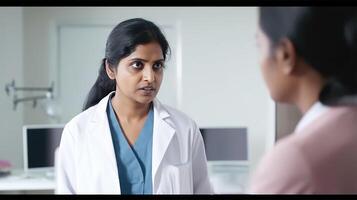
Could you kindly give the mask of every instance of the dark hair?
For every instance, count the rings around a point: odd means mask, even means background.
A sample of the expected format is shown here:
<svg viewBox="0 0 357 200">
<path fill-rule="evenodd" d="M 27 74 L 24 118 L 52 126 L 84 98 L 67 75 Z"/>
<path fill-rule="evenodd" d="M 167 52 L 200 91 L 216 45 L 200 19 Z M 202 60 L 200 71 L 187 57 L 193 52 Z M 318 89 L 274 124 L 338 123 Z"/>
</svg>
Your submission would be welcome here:
<svg viewBox="0 0 357 200">
<path fill-rule="evenodd" d="M 326 83 L 320 93 L 319 99 L 322 103 L 330 105 L 337 104 L 338 100 L 343 97 L 357 94 L 357 9 L 346 7 L 261 7 L 259 10 L 259 23 L 262 30 L 271 41 L 271 47 L 273 50 L 283 37 L 290 39 L 293 44 L 298 55 L 306 62 L 327 79 Z"/>
<path fill-rule="evenodd" d="M 159 28 L 153 22 L 139 18 L 134 18 L 122 22 L 117 25 L 110 33 L 106 43 L 105 56 L 102 60 L 101 66 L 100 66 L 98 78 L 92 87 L 88 95 L 85 103 L 83 109 L 84 110 L 96 104 L 104 97 L 116 89 L 116 84 L 115 80 L 111 80 L 108 76 L 105 69 L 105 62 L 107 61 L 111 68 L 117 67 L 120 60 L 128 56 L 135 51 L 137 45 L 150 43 L 151 42 L 157 42 L 161 47 L 163 54 L 164 59 L 166 59 L 166 55 L 169 53 L 170 49 L 169 45 L 165 37 Z"/>
</svg>

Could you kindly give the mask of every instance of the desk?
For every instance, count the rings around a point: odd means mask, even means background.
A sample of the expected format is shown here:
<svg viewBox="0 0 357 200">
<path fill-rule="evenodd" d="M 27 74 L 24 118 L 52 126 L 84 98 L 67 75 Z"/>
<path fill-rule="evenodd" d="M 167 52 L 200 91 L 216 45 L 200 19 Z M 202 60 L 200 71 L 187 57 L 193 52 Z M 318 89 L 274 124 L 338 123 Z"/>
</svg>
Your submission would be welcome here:
<svg viewBox="0 0 357 200">
<path fill-rule="evenodd" d="M 4 194 L 7 193 L 14 193 L 37 194 L 41 193 L 54 194 L 55 186 L 55 182 L 54 178 L 47 177 L 44 175 L 25 175 L 25 173 L 21 170 L 13 170 L 11 175 L 4 177 L 0 178 L 0 193 Z"/>
<path fill-rule="evenodd" d="M 44 175 L 41 176 L 39 175 L 26 176 L 22 170 L 13 170 L 11 175 L 6 177 L 0 178 L 0 194 L 10 194 L 8 193 L 17 194 L 54 194 L 55 188 L 55 178 L 49 178 Z M 237 194 L 244 193 L 248 176 L 248 165 L 222 165 L 222 166 L 208 162 L 208 169 L 211 182 L 217 194 Z"/>
</svg>

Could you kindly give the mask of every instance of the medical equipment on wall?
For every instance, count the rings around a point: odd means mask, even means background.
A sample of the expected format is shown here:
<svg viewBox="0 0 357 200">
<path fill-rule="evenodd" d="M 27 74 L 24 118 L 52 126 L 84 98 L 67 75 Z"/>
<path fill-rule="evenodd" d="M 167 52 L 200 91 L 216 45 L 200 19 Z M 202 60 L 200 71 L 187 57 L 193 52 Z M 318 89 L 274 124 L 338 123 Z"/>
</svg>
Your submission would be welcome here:
<svg viewBox="0 0 357 200">
<path fill-rule="evenodd" d="M 53 81 L 50 87 L 19 87 L 15 85 L 15 80 L 12 80 L 12 82 L 7 84 L 6 83 L 5 90 L 7 94 L 8 95 L 12 95 L 13 101 L 13 109 L 16 110 L 18 104 L 22 102 L 28 101 L 32 101 L 33 103 L 33 107 L 34 109 L 37 105 L 38 100 L 45 99 L 53 99 L 54 82 Z M 38 95 L 32 96 L 23 97 L 19 98 L 17 93 L 18 91 L 22 91 L 41 92 L 45 92 L 45 94 Z"/>
</svg>

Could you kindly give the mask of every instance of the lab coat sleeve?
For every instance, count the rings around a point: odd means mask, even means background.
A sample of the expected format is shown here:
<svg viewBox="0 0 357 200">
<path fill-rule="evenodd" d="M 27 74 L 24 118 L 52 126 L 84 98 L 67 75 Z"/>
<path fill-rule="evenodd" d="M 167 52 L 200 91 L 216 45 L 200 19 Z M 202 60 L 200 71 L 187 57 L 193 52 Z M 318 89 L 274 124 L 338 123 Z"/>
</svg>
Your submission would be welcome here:
<svg viewBox="0 0 357 200">
<path fill-rule="evenodd" d="M 192 146 L 193 151 L 193 155 L 192 160 L 193 164 L 192 168 L 193 172 L 193 185 L 194 193 L 197 194 L 212 194 L 214 193 L 213 188 L 210 182 L 209 175 L 208 177 L 207 161 L 204 146 L 203 139 L 201 134 L 196 124 L 194 126 L 194 131 L 193 148 Z"/>
<path fill-rule="evenodd" d="M 63 131 L 61 138 L 60 147 L 59 145 L 56 161 L 57 159 L 56 174 L 56 193 L 59 194 L 75 194 L 75 184 L 76 186 L 75 179 L 75 160 L 74 158 L 75 154 L 74 150 L 75 146 L 73 135 L 70 130 L 68 126 L 66 126 Z"/>
</svg>

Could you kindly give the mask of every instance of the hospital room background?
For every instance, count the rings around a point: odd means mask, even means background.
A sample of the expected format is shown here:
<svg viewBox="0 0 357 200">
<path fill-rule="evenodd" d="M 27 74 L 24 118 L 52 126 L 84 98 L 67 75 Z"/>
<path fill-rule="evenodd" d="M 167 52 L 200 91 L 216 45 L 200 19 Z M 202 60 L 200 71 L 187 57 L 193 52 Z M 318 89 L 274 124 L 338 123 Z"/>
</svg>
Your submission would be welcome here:
<svg viewBox="0 0 357 200">
<path fill-rule="evenodd" d="M 279 139 L 291 131 L 300 117 L 296 108 L 286 105 L 275 104 L 271 99 L 262 79 L 258 62 L 255 35 L 257 20 L 257 7 L 249 7 L 100 7 L 2 7 L 0 11 L 0 100 L 0 193 L 54 193 L 55 183 L 55 175 L 28 176 L 26 172 L 37 166 L 31 164 L 31 150 L 41 146 L 51 149 L 55 144 L 46 139 L 49 134 L 61 134 L 50 132 L 61 127 L 73 117 L 81 111 L 85 98 L 96 78 L 101 60 L 104 56 L 105 42 L 110 31 L 117 23 L 130 18 L 139 17 L 151 20 L 160 26 L 168 40 L 172 53 L 167 62 L 162 86 L 158 96 L 161 101 L 186 113 L 197 122 L 203 134 L 208 162 L 210 180 L 216 192 L 229 194 L 244 193 L 250 173 L 254 170 L 263 155 Z M 37 139 L 31 139 L 35 133 L 31 128 L 41 132 L 36 135 Z M 52 168 L 54 161 L 43 166 Z M 43 158 L 35 158 L 41 164 Z"/>
</svg>

